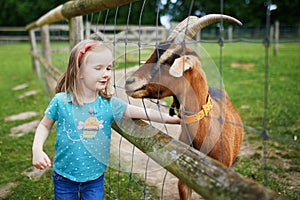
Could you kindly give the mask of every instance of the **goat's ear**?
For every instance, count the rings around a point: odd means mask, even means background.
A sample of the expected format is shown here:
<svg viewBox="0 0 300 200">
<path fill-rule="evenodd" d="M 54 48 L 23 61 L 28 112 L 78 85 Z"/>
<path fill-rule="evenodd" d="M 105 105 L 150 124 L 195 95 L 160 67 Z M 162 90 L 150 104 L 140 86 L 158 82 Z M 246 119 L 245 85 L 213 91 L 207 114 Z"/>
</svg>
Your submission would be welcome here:
<svg viewBox="0 0 300 200">
<path fill-rule="evenodd" d="M 193 58 L 187 55 L 185 55 L 175 59 L 175 60 L 169 70 L 169 74 L 172 76 L 176 77 L 180 77 L 182 76 L 184 72 L 193 67 L 194 63 Z"/>
</svg>

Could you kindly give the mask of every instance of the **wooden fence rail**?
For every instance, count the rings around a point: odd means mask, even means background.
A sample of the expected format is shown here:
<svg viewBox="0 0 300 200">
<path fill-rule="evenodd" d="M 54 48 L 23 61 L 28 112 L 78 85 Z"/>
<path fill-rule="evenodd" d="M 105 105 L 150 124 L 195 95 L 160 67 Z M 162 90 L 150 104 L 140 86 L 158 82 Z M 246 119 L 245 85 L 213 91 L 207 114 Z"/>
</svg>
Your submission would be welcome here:
<svg viewBox="0 0 300 200">
<path fill-rule="evenodd" d="M 245 178 L 228 168 L 197 150 L 183 143 L 160 131 L 141 120 L 123 119 L 120 121 L 113 123 L 113 127 L 116 131 L 159 164 L 177 177 L 182 180 L 205 199 L 240 200 L 259 200 L 257 199 L 269 200 L 284 199 L 283 197 L 271 190 L 251 180 Z"/>
<path fill-rule="evenodd" d="M 27 31 L 25 27 L 0 27 L 0 41 L 18 41 L 29 40 L 29 35 L 28 37 Z M 12 35 L 12 33 L 18 33 L 18 35 Z M 7 34 L 2 34 L 5 33 Z"/>
<path fill-rule="evenodd" d="M 120 0 L 116 1 L 108 0 L 77 0 L 75 1 L 70 1 L 53 9 L 41 17 L 36 21 L 33 22 L 26 26 L 27 31 L 28 30 L 58 21 L 65 19 L 69 19 L 78 16 L 80 16 L 93 13 L 93 12 L 97 12 L 111 8 L 113 8 L 132 2 L 137 1 L 135 0 Z"/>
</svg>

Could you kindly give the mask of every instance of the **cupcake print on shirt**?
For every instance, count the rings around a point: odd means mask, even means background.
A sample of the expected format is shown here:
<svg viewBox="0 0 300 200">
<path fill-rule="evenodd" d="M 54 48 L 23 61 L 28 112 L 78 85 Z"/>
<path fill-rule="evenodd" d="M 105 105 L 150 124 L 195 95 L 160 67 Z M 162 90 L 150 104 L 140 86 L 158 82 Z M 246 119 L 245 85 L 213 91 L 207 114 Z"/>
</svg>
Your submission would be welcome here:
<svg viewBox="0 0 300 200">
<path fill-rule="evenodd" d="M 80 130 L 83 129 L 83 138 L 88 138 L 90 139 L 95 137 L 98 131 L 98 130 L 103 128 L 103 120 L 99 120 L 95 117 L 93 116 L 93 112 L 94 113 L 92 109 L 89 109 L 88 113 L 89 112 L 91 116 L 88 118 L 87 118 L 85 122 L 79 121 L 78 124 L 77 128 Z"/>
</svg>

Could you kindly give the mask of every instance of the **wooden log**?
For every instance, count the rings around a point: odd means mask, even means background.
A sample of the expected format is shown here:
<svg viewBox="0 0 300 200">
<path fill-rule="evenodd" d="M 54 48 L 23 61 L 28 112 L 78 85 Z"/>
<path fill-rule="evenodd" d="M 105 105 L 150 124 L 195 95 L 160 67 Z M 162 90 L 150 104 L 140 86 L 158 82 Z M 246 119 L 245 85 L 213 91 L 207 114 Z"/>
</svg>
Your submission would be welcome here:
<svg viewBox="0 0 300 200">
<path fill-rule="evenodd" d="M 69 19 L 78 16 L 80 16 L 88 14 L 95 12 L 97 12 L 111 8 L 114 8 L 131 2 L 138 1 L 136 0 L 120 0 L 116 1 L 108 0 L 78 0 L 74 1 L 70 1 L 53 9 L 44 15 L 39 18 L 38 20 L 31 23 L 26 26 L 26 29 L 29 30 L 38 27 L 65 19 Z"/>
<path fill-rule="evenodd" d="M 140 120 L 124 119 L 113 123 L 112 127 L 126 139 L 178 178 L 185 182 L 190 187 L 199 194 L 206 199 L 220 199 L 224 200 L 228 199 L 243 200 L 252 200 L 262 199 L 266 200 L 283 199 L 279 194 L 249 179 L 243 177 L 230 168 L 226 168 L 225 166 L 191 147 L 175 139 Z"/>
</svg>

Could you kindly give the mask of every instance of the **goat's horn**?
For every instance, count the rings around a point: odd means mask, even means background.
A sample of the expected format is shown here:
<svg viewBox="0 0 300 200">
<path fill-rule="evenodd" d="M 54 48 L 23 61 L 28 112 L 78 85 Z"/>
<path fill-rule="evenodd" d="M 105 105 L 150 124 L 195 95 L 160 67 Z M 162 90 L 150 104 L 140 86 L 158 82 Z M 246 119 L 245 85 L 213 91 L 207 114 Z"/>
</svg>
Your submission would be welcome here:
<svg viewBox="0 0 300 200">
<path fill-rule="evenodd" d="M 222 21 L 230 22 L 242 25 L 242 23 L 238 20 L 234 18 L 227 15 L 217 14 L 210 14 L 199 18 L 194 16 L 190 16 L 188 17 L 183 21 L 177 25 L 170 35 L 167 40 L 170 41 L 174 39 L 176 40 L 173 42 L 179 43 L 183 41 L 185 39 L 191 39 L 202 29 L 211 24 Z"/>
</svg>

